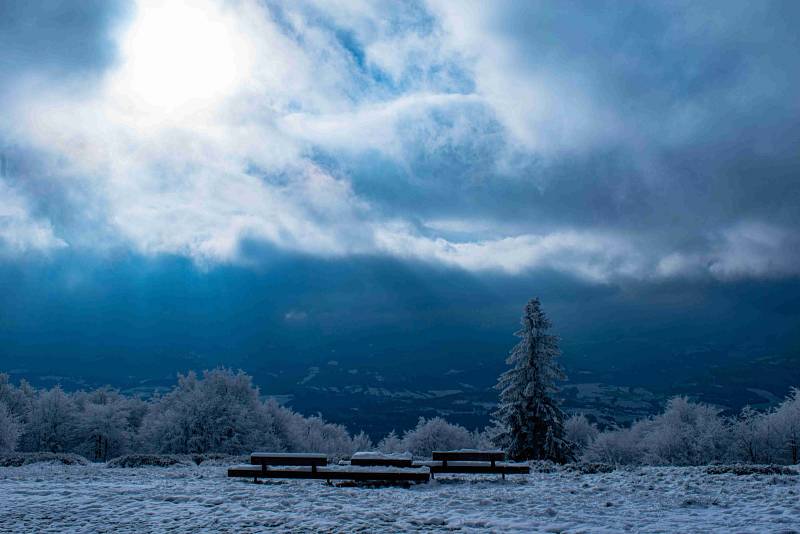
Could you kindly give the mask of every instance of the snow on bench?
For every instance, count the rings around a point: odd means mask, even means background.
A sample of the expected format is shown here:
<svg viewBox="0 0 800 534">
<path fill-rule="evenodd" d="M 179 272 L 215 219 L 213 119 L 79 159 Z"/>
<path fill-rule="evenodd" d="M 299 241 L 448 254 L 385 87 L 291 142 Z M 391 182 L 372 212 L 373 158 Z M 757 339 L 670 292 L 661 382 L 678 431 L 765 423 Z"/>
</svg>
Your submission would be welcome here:
<svg viewBox="0 0 800 534">
<path fill-rule="evenodd" d="M 436 461 L 442 461 L 445 465 L 449 461 L 476 461 L 491 462 L 493 466 L 496 461 L 502 461 L 506 458 L 504 451 L 498 450 L 492 450 L 460 449 L 461 450 L 443 451 L 432 451 L 432 459 Z"/>
<path fill-rule="evenodd" d="M 357 452 L 352 455 L 349 465 L 356 466 L 383 466 L 404 467 L 411 468 L 413 460 L 411 453 L 390 453 L 368 452 Z"/>
</svg>

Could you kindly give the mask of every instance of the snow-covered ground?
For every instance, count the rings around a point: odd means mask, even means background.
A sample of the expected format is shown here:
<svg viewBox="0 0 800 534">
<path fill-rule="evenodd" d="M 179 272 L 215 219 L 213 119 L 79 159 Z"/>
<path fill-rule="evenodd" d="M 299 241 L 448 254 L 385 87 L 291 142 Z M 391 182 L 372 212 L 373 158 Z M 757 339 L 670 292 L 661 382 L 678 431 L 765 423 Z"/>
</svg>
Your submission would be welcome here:
<svg viewBox="0 0 800 534">
<path fill-rule="evenodd" d="M 267 530 L 298 532 L 512 531 L 529 532 L 800 532 L 800 476 L 749 475 L 707 475 L 702 468 L 645 468 L 602 474 L 583 475 L 571 472 L 534 473 L 529 476 L 513 476 L 504 482 L 492 476 L 443 476 L 431 484 L 402 488 L 330 487 L 322 481 L 279 481 L 254 484 L 249 480 L 225 478 L 225 467 L 193 467 L 110 469 L 102 465 L 74 466 L 38 464 L 15 468 L 0 468 L 0 532 L 124 532 L 203 531 L 256 532 Z"/>
</svg>

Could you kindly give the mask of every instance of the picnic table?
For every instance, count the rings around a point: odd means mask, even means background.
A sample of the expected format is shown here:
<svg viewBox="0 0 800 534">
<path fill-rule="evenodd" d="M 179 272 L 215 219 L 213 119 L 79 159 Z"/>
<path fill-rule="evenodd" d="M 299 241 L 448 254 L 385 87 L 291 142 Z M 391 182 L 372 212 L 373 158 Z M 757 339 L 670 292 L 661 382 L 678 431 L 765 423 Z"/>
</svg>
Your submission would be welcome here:
<svg viewBox="0 0 800 534">
<path fill-rule="evenodd" d="M 250 464 L 232 466 L 228 470 L 228 477 L 238 477 L 253 478 L 255 482 L 260 478 L 320 479 L 328 481 L 337 480 L 399 482 L 427 482 L 430 478 L 430 469 L 426 466 L 411 466 L 397 467 L 384 465 L 376 468 L 372 465 L 328 465 L 327 455 L 314 453 L 253 453 L 250 458 Z"/>
</svg>

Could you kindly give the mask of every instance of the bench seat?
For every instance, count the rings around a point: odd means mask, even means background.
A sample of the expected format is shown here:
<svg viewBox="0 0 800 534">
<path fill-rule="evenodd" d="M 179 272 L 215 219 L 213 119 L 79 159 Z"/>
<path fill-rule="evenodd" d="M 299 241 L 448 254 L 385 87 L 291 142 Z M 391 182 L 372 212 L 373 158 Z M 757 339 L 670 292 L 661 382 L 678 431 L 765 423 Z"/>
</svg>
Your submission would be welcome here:
<svg viewBox="0 0 800 534">
<path fill-rule="evenodd" d="M 432 474 L 444 473 L 485 474 L 530 474 L 530 466 L 525 463 L 495 462 L 493 466 L 490 462 L 470 461 L 450 461 L 446 463 L 439 461 L 418 461 L 413 463 L 413 467 L 421 467 L 426 466 L 430 468 Z"/>
<path fill-rule="evenodd" d="M 335 480 L 380 481 L 427 482 L 430 478 L 430 470 L 426 465 L 413 468 L 399 468 L 385 467 L 378 469 L 371 467 L 347 466 L 328 466 L 315 468 L 306 466 L 295 466 L 265 467 L 245 464 L 233 466 L 228 469 L 228 477 L 261 478 L 281 478 Z"/>
</svg>

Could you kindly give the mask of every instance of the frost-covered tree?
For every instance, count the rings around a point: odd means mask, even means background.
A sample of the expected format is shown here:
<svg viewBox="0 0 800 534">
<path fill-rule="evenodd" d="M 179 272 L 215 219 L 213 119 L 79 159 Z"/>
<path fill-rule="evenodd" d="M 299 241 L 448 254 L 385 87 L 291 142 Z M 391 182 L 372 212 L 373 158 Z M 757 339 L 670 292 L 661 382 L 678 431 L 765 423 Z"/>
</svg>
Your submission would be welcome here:
<svg viewBox="0 0 800 534">
<path fill-rule="evenodd" d="M 421 417 L 416 427 L 406 432 L 403 438 L 403 448 L 416 456 L 430 458 L 433 450 L 454 450 L 475 447 L 474 436 L 464 427 L 449 423 L 439 416 L 429 419 Z"/>
<path fill-rule="evenodd" d="M 581 459 L 585 461 L 609 463 L 617 465 L 638 464 L 644 463 L 646 452 L 642 446 L 645 430 L 649 421 L 645 421 L 641 424 L 636 423 L 629 428 L 616 428 L 600 433 L 589 446 L 585 449 Z"/>
<path fill-rule="evenodd" d="M 236 373 L 222 368 L 206 372 L 200 380 L 193 371 L 184 376 L 179 376 L 178 385 L 168 394 L 155 400 L 153 405 L 142 423 L 141 442 L 155 452 L 170 453 L 191 453 L 222 452 L 239 454 L 260 448 L 271 449 L 276 446 L 275 436 L 268 434 L 271 423 L 267 413 L 249 376 L 241 372 Z"/>
<path fill-rule="evenodd" d="M 780 440 L 781 457 L 785 461 L 792 464 L 797 464 L 799 459 L 800 443 L 800 389 L 794 387 L 787 398 L 771 413 L 767 417 L 774 426 Z"/>
<path fill-rule="evenodd" d="M 642 443 L 649 457 L 648 463 L 676 465 L 700 465 L 727 460 L 727 456 L 731 441 L 730 429 L 720 414 L 720 410 L 706 404 L 691 402 L 685 397 L 674 397 L 668 401 L 666 409 L 663 413 L 653 418 L 647 426 L 646 435 Z"/>
<path fill-rule="evenodd" d="M 737 418 L 732 421 L 732 448 L 731 455 L 735 460 L 753 463 L 768 463 L 772 461 L 769 444 L 771 440 L 769 436 L 770 426 L 764 413 L 756 411 L 748 405 L 743 408 Z"/>
<path fill-rule="evenodd" d="M 26 381 L 23 379 L 18 387 L 11 383 L 8 375 L 4 373 L 0 373 L 0 403 L 5 404 L 10 413 L 14 416 L 21 422 L 26 419 L 30 411 L 36 396 L 36 390 Z"/>
<path fill-rule="evenodd" d="M 76 426 L 79 437 L 77 452 L 92 460 L 104 461 L 127 452 L 130 439 L 129 427 L 127 419 L 128 415 L 124 402 L 113 402 L 115 403 L 101 404 L 91 403 L 86 405 L 80 415 Z"/>
<path fill-rule="evenodd" d="M 294 452 L 319 452 L 334 456 L 348 456 L 355 452 L 353 442 L 346 429 L 341 425 L 325 422 L 321 417 L 315 416 L 307 418 L 298 415 L 293 420 L 288 432 L 289 438 L 289 449 Z"/>
<path fill-rule="evenodd" d="M 76 408 L 70 397 L 58 386 L 48 390 L 39 391 L 32 403 L 26 422 L 22 438 L 24 450 L 31 451 L 66 452 L 71 450 L 75 439 L 75 424 Z"/>
<path fill-rule="evenodd" d="M 565 439 L 576 447 L 576 453 L 581 451 L 593 443 L 599 433 L 597 426 L 589 421 L 584 414 L 574 414 L 566 420 L 564 425 L 565 431 Z"/>
<path fill-rule="evenodd" d="M 365 451 L 369 451 L 373 449 L 373 443 L 369 436 L 364 432 L 362 431 L 352 437 L 352 442 L 351 446 L 352 452 Z"/>
<path fill-rule="evenodd" d="M 17 419 L 6 406 L 4 402 L 0 401 L 0 452 L 13 452 L 16 448 L 21 431 L 20 425 Z"/>
<path fill-rule="evenodd" d="M 511 351 L 506 363 L 512 367 L 501 375 L 496 387 L 500 392 L 499 408 L 494 415 L 505 429 L 498 437 L 498 445 L 506 447 L 511 458 L 519 460 L 532 459 L 545 459 L 563 463 L 571 457 L 571 446 L 564 437 L 564 415 L 555 396 L 558 391 L 557 382 L 565 379 L 565 375 L 556 358 L 560 355 L 557 337 L 549 333 L 551 324 L 542 309 L 538 297 L 527 302 L 521 321 L 522 327 L 515 335 L 521 339 Z"/>
<path fill-rule="evenodd" d="M 397 434 L 395 430 L 393 430 L 380 441 L 377 447 L 379 451 L 386 453 L 397 453 L 406 452 L 405 446 L 402 438 Z"/>
<path fill-rule="evenodd" d="M 715 408 L 701 403 L 694 403 L 683 397 L 675 397 L 669 401 L 665 410 L 662 414 L 633 423 L 630 428 L 616 429 L 602 433 L 588 446 L 583 455 L 583 460 L 622 464 L 689 465 L 700 465 L 723 461 L 729 459 L 732 440 L 730 427 Z"/>
</svg>

